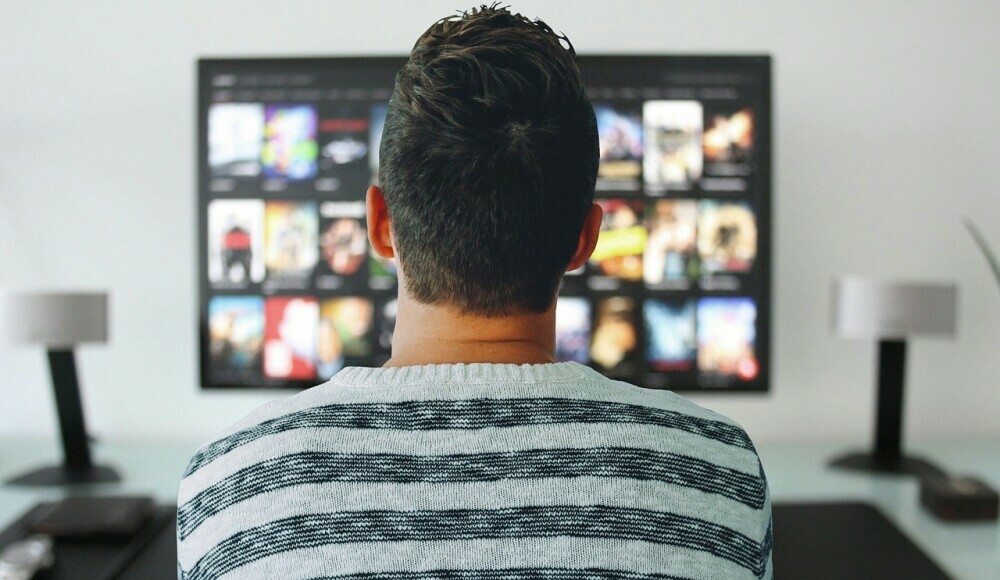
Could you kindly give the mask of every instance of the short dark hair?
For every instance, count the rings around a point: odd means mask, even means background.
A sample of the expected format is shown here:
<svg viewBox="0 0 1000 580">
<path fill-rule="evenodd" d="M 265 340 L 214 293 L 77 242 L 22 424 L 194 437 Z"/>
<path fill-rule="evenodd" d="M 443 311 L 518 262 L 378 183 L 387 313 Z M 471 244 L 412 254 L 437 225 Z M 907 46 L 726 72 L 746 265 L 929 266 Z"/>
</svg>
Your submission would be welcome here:
<svg viewBox="0 0 1000 580">
<path fill-rule="evenodd" d="M 599 156 L 595 113 L 583 86 L 572 43 L 545 24 L 493 4 L 436 22 L 418 39 L 405 66 L 398 73 L 386 117 L 380 149 L 379 177 L 391 221 L 396 251 L 405 272 L 407 289 L 419 303 L 452 305 L 462 312 L 495 317 L 518 312 L 542 312 L 550 308 L 565 269 L 575 252 L 583 223 L 592 203 Z"/>
</svg>

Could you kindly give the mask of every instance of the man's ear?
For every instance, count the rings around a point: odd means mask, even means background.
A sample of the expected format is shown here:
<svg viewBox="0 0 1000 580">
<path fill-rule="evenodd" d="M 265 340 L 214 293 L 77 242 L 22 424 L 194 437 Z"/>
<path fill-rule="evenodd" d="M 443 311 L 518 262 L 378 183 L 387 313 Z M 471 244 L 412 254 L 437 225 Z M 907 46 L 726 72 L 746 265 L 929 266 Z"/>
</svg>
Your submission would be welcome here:
<svg viewBox="0 0 1000 580">
<path fill-rule="evenodd" d="M 586 216 L 583 226 L 581 230 L 577 249 L 568 266 L 567 271 L 575 270 L 583 265 L 589 259 L 595 248 L 598 240 L 603 216 L 603 210 L 597 203 L 592 205 Z"/>
<path fill-rule="evenodd" d="M 375 252 L 383 258 L 394 258 L 395 254 L 388 212 L 383 193 L 378 186 L 372 186 L 367 190 L 366 199 L 366 211 L 368 238 Z"/>
</svg>

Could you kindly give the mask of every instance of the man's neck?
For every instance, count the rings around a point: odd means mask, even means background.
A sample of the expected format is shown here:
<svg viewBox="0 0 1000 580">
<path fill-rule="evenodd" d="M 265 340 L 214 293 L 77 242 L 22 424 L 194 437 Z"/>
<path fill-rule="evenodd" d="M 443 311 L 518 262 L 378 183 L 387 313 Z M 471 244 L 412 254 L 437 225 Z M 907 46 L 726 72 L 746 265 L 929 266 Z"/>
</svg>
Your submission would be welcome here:
<svg viewBox="0 0 1000 580">
<path fill-rule="evenodd" d="M 392 358 L 383 366 L 394 367 L 434 364 L 477 363 L 538 364 L 554 362 L 555 338 L 555 307 L 543 313 L 516 314 L 497 318 L 492 318 L 463 314 L 451 307 L 421 304 L 410 299 L 401 291 L 392 348 Z"/>
</svg>

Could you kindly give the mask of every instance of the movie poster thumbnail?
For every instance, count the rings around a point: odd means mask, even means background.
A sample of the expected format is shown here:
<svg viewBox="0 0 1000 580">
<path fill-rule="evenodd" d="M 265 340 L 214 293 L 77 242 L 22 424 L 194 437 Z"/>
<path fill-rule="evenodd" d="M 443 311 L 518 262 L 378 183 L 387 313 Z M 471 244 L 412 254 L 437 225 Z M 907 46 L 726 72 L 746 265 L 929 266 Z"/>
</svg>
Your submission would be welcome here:
<svg viewBox="0 0 1000 580">
<path fill-rule="evenodd" d="M 221 103 L 210 105 L 208 113 L 208 162 L 211 175 L 215 177 L 255 177 L 260 174 L 264 127 L 264 106 L 256 103 Z"/>
<path fill-rule="evenodd" d="M 304 288 L 308 286 L 313 269 L 317 263 L 319 253 L 318 218 L 317 204 L 313 202 L 267 201 L 265 208 L 265 262 L 268 275 L 265 285 L 271 290 L 286 288 Z"/>
<path fill-rule="evenodd" d="M 366 362 L 372 353 L 371 338 L 373 327 L 373 303 L 368 299 L 354 296 L 322 300 L 319 307 L 319 319 L 316 331 L 316 366 L 317 378 L 327 381 L 345 366 L 357 366 Z"/>
<path fill-rule="evenodd" d="M 318 117 L 316 107 L 308 104 L 266 105 L 264 123 L 264 141 L 261 157 L 265 177 L 292 181 L 308 180 L 316 177 L 319 147 L 317 141 Z"/>
<path fill-rule="evenodd" d="M 389 258 L 385 258 L 377 254 L 374 249 L 369 244 L 369 287 L 374 290 L 390 290 L 396 288 L 397 280 L 397 268 L 395 259 Z"/>
<path fill-rule="evenodd" d="M 698 252 L 698 202 L 690 199 L 658 199 L 647 203 L 645 224 L 648 232 L 643 259 L 643 277 L 647 286 L 654 289 L 685 290 L 691 287 L 700 275 L 700 264 Z"/>
<path fill-rule="evenodd" d="M 635 199 L 611 199 L 596 201 L 604 211 L 598 242 L 589 262 L 589 271 L 592 275 L 588 282 L 594 290 L 617 289 L 617 284 L 608 282 L 617 281 L 640 282 L 643 277 L 643 255 L 647 239 L 647 233 L 643 223 L 643 201 Z"/>
<path fill-rule="evenodd" d="M 582 266 L 570 271 L 566 271 L 560 281 L 559 294 L 572 296 L 581 295 L 586 295 L 588 292 L 588 278 L 585 274 L 588 266 L 585 262 Z M 618 283 L 614 283 L 616 288 Z"/>
<path fill-rule="evenodd" d="M 591 320 L 590 302 L 585 298 L 579 297 L 559 297 L 556 306 L 556 360 L 560 362 L 571 361 L 585 364 L 589 362 Z"/>
<path fill-rule="evenodd" d="M 254 296 L 218 296 L 211 299 L 208 306 L 209 368 L 212 380 L 224 383 L 242 384 L 255 381 L 261 370 L 261 357 L 264 338 L 264 303 L 262 298 Z"/>
<path fill-rule="evenodd" d="M 645 185 L 650 193 L 660 193 L 670 190 L 690 190 L 701 176 L 703 171 L 702 135 L 703 131 L 703 107 L 698 101 L 663 100 L 645 102 L 643 108 L 643 138 L 644 142 L 643 173 Z"/>
<path fill-rule="evenodd" d="M 642 353 L 640 347 L 641 322 L 638 318 L 637 301 L 630 297 L 617 296 L 596 301 L 593 328 L 590 347 L 590 359 L 593 367 L 608 376 L 616 378 L 638 377 L 642 367 Z"/>
<path fill-rule="evenodd" d="M 638 191 L 641 185 L 643 145 L 642 136 L 642 123 L 640 115 L 622 111 L 607 105 L 598 104 L 594 107 L 598 130 L 600 159 L 596 189 L 600 191 Z"/>
<path fill-rule="evenodd" d="M 727 379 L 745 381 L 751 381 L 757 377 L 760 369 L 755 351 L 757 310 L 755 302 L 749 298 L 703 298 L 698 301 L 697 314 L 698 352 L 697 365 L 707 386 L 725 386 Z M 722 381 L 712 381 L 713 377 Z"/>
<path fill-rule="evenodd" d="M 398 309 L 398 301 L 395 297 L 382 302 L 375 303 L 374 341 L 375 351 L 373 361 L 373 366 L 382 366 L 391 356 L 393 339 Z"/>
<path fill-rule="evenodd" d="M 755 117 L 752 109 L 746 107 L 733 111 L 715 113 L 708 116 L 703 139 L 703 150 L 705 163 L 722 164 L 745 163 L 752 159 L 754 146 L 755 132 Z"/>
<path fill-rule="evenodd" d="M 694 369 L 697 350 L 696 321 L 696 306 L 694 300 L 671 301 L 664 300 L 648 299 L 643 303 L 643 311 L 646 333 L 646 358 L 650 369 L 661 372 L 690 371 Z"/>
<path fill-rule="evenodd" d="M 380 147 L 387 111 L 387 104 L 381 103 L 372 106 L 370 114 L 369 143 L 369 149 L 370 153 L 368 157 L 371 176 L 370 184 L 378 185 L 379 155 Z"/>
<path fill-rule="evenodd" d="M 319 236 L 320 252 L 315 281 L 316 287 L 325 290 L 338 290 L 342 289 L 361 290 L 365 288 L 368 275 L 367 266 L 368 242 L 365 224 L 365 203 L 361 201 L 340 202 L 326 201 L 320 204 L 320 232 Z"/>
<path fill-rule="evenodd" d="M 342 107 L 324 114 L 319 122 L 319 176 L 315 183 L 316 190 L 331 193 L 339 197 L 363 199 L 369 180 L 369 167 L 368 163 L 369 147 L 370 120 L 367 113 L 357 114 L 351 109 Z"/>
<path fill-rule="evenodd" d="M 319 316 L 319 305 L 314 297 L 270 297 L 265 299 L 265 328 L 263 354 L 263 375 L 269 379 L 302 380 L 314 380 L 316 376 L 316 361 L 317 331 Z"/>
<path fill-rule="evenodd" d="M 214 288 L 241 289 L 253 284 L 260 284 L 265 278 L 264 241 L 264 222 L 265 206 L 262 200 L 212 200 L 208 206 L 208 280 Z"/>
<path fill-rule="evenodd" d="M 752 269 L 757 254 L 758 234 L 755 214 L 747 202 L 738 201 L 701 200 L 699 204 L 698 233 L 698 250 L 702 264 L 703 275 L 728 274 L 746 274 Z"/>
</svg>

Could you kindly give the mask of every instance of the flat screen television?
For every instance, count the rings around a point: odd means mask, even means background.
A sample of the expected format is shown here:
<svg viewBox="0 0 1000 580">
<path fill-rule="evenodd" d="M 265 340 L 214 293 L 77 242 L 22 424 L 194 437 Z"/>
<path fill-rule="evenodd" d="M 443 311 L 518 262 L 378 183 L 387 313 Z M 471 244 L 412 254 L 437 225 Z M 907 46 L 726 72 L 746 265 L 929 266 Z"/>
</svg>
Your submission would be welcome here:
<svg viewBox="0 0 1000 580">
<path fill-rule="evenodd" d="M 765 391 L 769 388 L 771 288 L 771 64 L 768 56 L 581 56 L 579 62 L 598 121 L 601 160 L 595 197 L 606 213 L 594 257 L 581 269 L 566 274 L 557 305 L 557 358 L 589 365 L 608 376 L 646 387 L 684 391 Z M 394 265 L 372 254 L 366 239 L 364 201 L 366 187 L 376 182 L 379 144 L 388 99 L 403 58 L 201 59 L 198 64 L 198 266 L 201 381 L 205 388 L 305 388 L 325 381 L 344 366 L 379 366 L 389 358 L 395 317 L 397 283 Z"/>
</svg>

